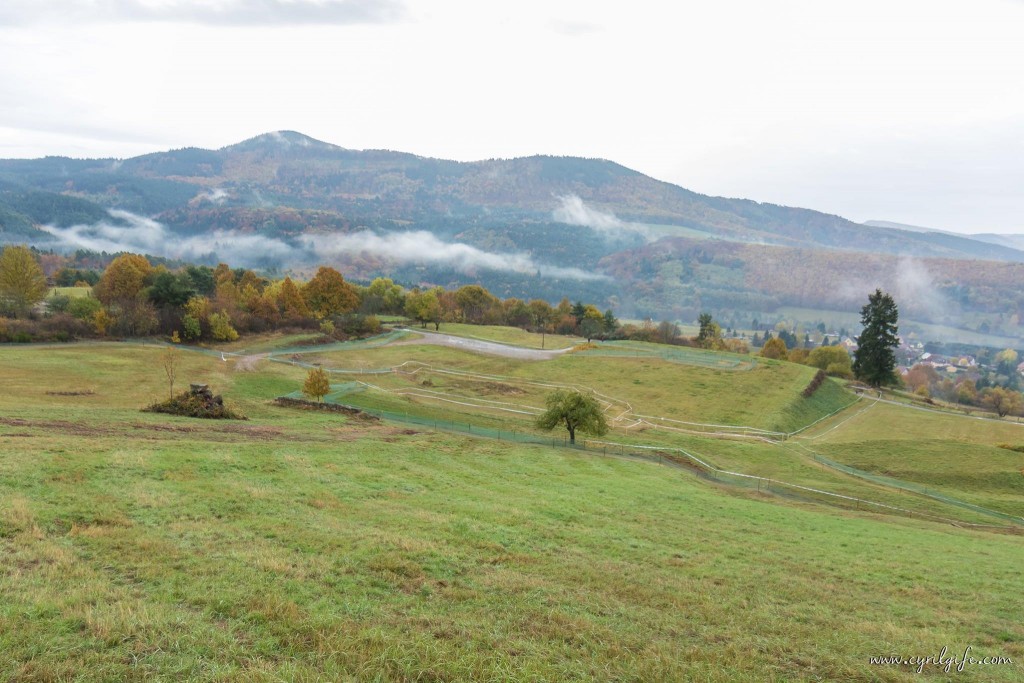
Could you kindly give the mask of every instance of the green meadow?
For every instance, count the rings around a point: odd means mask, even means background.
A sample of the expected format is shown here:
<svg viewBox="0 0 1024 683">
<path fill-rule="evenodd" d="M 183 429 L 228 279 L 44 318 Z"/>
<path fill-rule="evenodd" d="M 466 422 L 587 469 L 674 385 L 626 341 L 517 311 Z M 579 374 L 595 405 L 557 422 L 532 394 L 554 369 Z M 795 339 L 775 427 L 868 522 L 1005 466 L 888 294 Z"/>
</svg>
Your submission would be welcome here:
<svg viewBox="0 0 1024 683">
<path fill-rule="evenodd" d="M 810 453 L 1000 511 L 1020 514 L 1023 455 L 997 446 L 1023 442 L 1024 427 L 860 401 L 831 381 L 809 400 L 799 396 L 814 373 L 796 364 L 759 362 L 746 370 L 724 370 L 648 357 L 608 357 L 574 353 L 539 362 L 514 361 L 412 343 L 302 355 L 301 360 L 364 373 L 335 375 L 331 381 L 372 383 L 349 397 L 354 404 L 530 430 L 530 416 L 502 409 L 509 404 L 539 407 L 549 384 L 591 387 L 605 397 L 614 424 L 607 441 L 695 452 L 714 466 L 900 505 L 920 515 L 894 514 L 696 477 L 688 468 L 585 451 L 483 438 L 402 422 L 275 406 L 273 398 L 299 390 L 307 370 L 287 363 L 182 351 L 176 388 L 205 382 L 250 419 L 216 423 L 138 411 L 169 393 L 156 345 L 105 344 L 0 347 L 0 679 L 20 681 L 202 680 L 207 681 L 902 681 L 927 680 L 1016 681 L 1024 677 L 1024 595 L 1020 589 L 1024 539 L 1013 526 L 930 498 L 822 467 Z M 870 664 L 870 656 L 936 657 L 944 646 L 951 652 L 1014 660 L 946 674 L 940 668 Z M 789 439 L 760 440 L 738 435 L 740 426 L 794 433 Z M 262 353 L 289 346 L 297 339 L 264 339 L 247 347 Z M 953 517 L 958 524 L 931 522 L 925 515 Z M 367 373 L 403 365 L 408 372 Z"/>
</svg>

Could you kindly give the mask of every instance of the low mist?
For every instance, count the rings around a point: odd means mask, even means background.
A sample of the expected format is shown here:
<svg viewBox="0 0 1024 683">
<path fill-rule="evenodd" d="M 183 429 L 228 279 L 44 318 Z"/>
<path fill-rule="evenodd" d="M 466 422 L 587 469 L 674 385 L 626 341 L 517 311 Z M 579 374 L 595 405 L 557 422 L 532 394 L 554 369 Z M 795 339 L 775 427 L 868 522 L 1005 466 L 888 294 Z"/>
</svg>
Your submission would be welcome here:
<svg viewBox="0 0 1024 683">
<path fill-rule="evenodd" d="M 397 232 L 381 234 L 368 230 L 345 234 L 317 235 L 300 235 L 290 241 L 235 231 L 216 230 L 203 235 L 183 235 L 173 232 L 160 222 L 121 210 L 110 210 L 111 221 L 69 227 L 41 226 L 43 230 L 54 238 L 57 247 L 66 250 L 83 249 L 106 253 L 133 252 L 187 261 L 209 262 L 224 261 L 235 266 L 262 267 L 273 265 L 305 265 L 325 263 L 348 256 L 367 255 L 397 264 L 417 264 L 447 266 L 465 272 L 479 269 L 540 275 L 546 277 L 581 280 L 608 279 L 604 276 L 576 268 L 567 268 L 539 263 L 527 254 L 491 252 L 460 242 L 446 242 L 426 231 Z"/>
<path fill-rule="evenodd" d="M 591 228 L 609 240 L 620 240 L 633 235 L 638 235 L 649 241 L 651 237 L 648 229 L 642 225 L 623 221 L 611 213 L 604 212 L 586 205 L 582 198 L 574 194 L 557 196 L 560 205 L 552 213 L 552 219 L 560 223 Z"/>
</svg>

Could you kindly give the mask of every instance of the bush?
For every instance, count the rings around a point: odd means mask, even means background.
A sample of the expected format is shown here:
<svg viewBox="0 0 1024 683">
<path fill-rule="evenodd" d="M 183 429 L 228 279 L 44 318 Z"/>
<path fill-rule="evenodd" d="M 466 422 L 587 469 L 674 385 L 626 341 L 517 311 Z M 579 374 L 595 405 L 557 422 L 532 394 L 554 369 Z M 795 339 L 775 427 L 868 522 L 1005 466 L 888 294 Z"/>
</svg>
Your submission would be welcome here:
<svg viewBox="0 0 1024 683">
<path fill-rule="evenodd" d="M 55 295 L 47 300 L 47 308 L 52 313 L 59 313 L 66 312 L 68 309 L 71 301 L 71 297 L 64 295 Z"/>
<path fill-rule="evenodd" d="M 212 338 L 217 341 L 236 341 L 239 337 L 238 332 L 232 327 L 230 317 L 224 310 L 219 313 L 210 314 L 209 319 Z"/>
<path fill-rule="evenodd" d="M 97 299 L 90 297 L 78 297 L 70 301 L 67 307 L 67 312 L 75 318 L 81 321 L 90 321 L 94 318 L 95 313 L 102 309 L 102 305 Z"/>
<path fill-rule="evenodd" d="M 92 331 L 89 325 L 66 314 L 58 314 L 38 320 L 3 320 L 0 324 L 0 342 L 9 343 L 55 342 L 66 342 L 92 336 Z"/>
</svg>

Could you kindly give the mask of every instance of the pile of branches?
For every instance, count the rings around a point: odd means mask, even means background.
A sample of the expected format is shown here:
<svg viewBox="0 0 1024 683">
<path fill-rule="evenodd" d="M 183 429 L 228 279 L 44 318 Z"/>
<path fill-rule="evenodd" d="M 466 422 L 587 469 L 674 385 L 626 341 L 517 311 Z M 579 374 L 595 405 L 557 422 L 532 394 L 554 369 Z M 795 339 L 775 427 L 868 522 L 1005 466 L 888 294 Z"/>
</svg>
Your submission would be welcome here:
<svg viewBox="0 0 1024 683">
<path fill-rule="evenodd" d="M 208 419 L 228 419 L 247 420 L 245 416 L 225 404 L 221 395 L 213 395 L 206 385 L 194 385 L 189 391 L 181 393 L 166 401 L 154 404 L 144 409 L 145 412 L 163 413 L 189 417 Z"/>
</svg>

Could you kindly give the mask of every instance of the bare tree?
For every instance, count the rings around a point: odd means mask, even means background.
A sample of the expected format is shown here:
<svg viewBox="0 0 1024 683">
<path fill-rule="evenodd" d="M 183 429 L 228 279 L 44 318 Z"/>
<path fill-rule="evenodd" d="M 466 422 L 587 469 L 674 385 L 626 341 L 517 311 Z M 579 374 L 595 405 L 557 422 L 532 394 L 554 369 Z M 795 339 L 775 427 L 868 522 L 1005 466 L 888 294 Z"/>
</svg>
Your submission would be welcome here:
<svg viewBox="0 0 1024 683">
<path fill-rule="evenodd" d="M 169 396 L 173 400 L 173 388 L 180 359 L 179 351 L 172 346 L 167 346 L 161 353 L 160 359 L 169 384 Z"/>
</svg>

